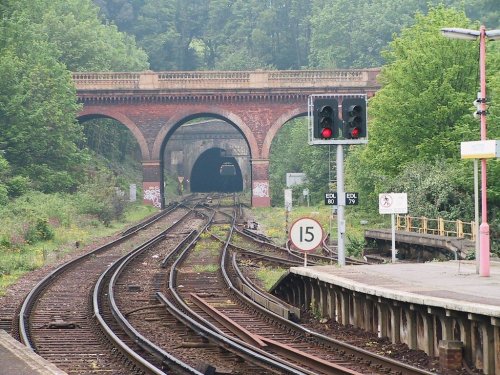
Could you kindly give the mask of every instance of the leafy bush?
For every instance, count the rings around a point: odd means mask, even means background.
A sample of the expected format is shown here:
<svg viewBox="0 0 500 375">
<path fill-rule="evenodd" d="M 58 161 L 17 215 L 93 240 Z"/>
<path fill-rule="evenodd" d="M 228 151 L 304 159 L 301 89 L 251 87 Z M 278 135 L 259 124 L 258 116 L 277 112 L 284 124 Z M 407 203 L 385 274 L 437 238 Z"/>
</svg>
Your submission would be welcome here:
<svg viewBox="0 0 500 375">
<path fill-rule="evenodd" d="M 0 184 L 0 205 L 4 206 L 5 205 L 7 204 L 8 200 L 8 190 L 6 185 Z"/>
<path fill-rule="evenodd" d="M 57 171 L 46 166 L 42 166 L 32 166 L 29 168 L 30 174 L 35 182 L 33 187 L 38 190 L 46 193 L 63 192 L 69 192 L 74 191 L 78 183 L 75 175 L 70 172 L 62 170 Z"/>
<path fill-rule="evenodd" d="M 79 191 L 76 196 L 77 207 L 78 213 L 85 214 L 96 215 L 107 227 L 113 219 L 121 219 L 123 215 L 125 207 L 125 199 L 123 195 L 119 194 L 115 187 L 116 179 L 109 172 L 99 171 L 89 176 L 87 182 L 81 186 Z"/>
<path fill-rule="evenodd" d="M 0 276 L 9 275 L 16 271 L 30 271 L 36 269 L 38 265 L 35 257 L 33 253 L 23 252 L 10 252 L 0 252 Z"/>
<path fill-rule="evenodd" d="M 18 175 L 11 178 L 7 183 L 7 185 L 8 193 L 10 197 L 15 198 L 27 193 L 29 191 L 31 182 L 29 178 L 27 177 L 22 176 Z"/>
<path fill-rule="evenodd" d="M 358 258 L 362 256 L 366 243 L 364 239 L 364 237 L 359 237 L 346 235 L 348 240 L 346 246 L 346 250 L 348 255 L 352 257 L 356 257 Z"/>
<path fill-rule="evenodd" d="M 33 244 L 40 241 L 45 241 L 50 240 L 54 238 L 54 230 L 50 227 L 47 219 L 37 218 L 35 225 L 30 226 L 27 231 L 24 237 L 28 244 Z"/>
</svg>

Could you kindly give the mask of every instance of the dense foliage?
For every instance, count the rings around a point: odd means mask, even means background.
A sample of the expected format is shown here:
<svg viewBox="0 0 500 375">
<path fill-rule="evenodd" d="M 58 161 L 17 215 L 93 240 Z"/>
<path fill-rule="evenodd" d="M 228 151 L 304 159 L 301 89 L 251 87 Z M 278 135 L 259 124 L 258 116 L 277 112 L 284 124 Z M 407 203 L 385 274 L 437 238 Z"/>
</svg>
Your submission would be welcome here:
<svg viewBox="0 0 500 375">
<path fill-rule="evenodd" d="M 429 1 L 383 0 L 374 1 L 362 0 L 275 0 L 271 1 L 251 0 L 94 0 L 107 20 L 115 23 L 120 30 L 135 36 L 139 45 L 147 51 L 153 70 L 187 70 L 208 69 L 237 70 L 273 68 L 280 69 L 300 69 L 305 67 L 328 68 L 374 67 L 382 65 L 385 61 L 380 53 L 391 40 L 393 34 L 414 23 L 415 11 L 427 12 L 429 5 L 445 3 L 465 10 L 474 19 L 482 19 L 490 29 L 498 26 L 500 14 L 496 0 L 470 0 L 465 6 L 463 0 L 433 0 Z"/>
<path fill-rule="evenodd" d="M 270 168 L 271 197 L 273 204 L 283 206 L 284 202 L 284 195 L 282 190 L 286 188 L 286 183 L 285 179 L 286 173 L 305 173 L 307 177 L 307 183 L 293 187 L 293 194 L 294 204 L 303 198 L 303 189 L 309 188 L 311 201 L 315 204 L 321 200 L 324 192 L 328 191 L 329 173 L 330 165 L 324 155 L 328 152 L 328 146 L 304 147 L 307 143 L 307 122 L 303 119 L 295 119 L 286 124 L 280 131 L 279 136 L 273 141 Z M 333 149 L 332 162 L 335 163 L 335 149 Z"/>
<path fill-rule="evenodd" d="M 460 141 L 479 140 L 479 120 L 472 117 L 473 107 L 472 102 L 478 89 L 478 43 L 445 39 L 439 33 L 440 28 L 450 25 L 477 29 L 479 25 L 470 21 L 463 13 L 442 7 L 432 8 L 428 15 L 418 15 L 414 26 L 405 29 L 390 45 L 385 55 L 388 62 L 384 67 L 380 77 L 383 87 L 369 103 L 370 129 L 370 140 L 367 146 L 353 148 L 346 169 L 350 183 L 366 197 L 366 209 L 377 210 L 378 192 L 403 191 L 408 193 L 410 214 L 440 217 L 452 219 L 473 220 L 473 173 L 472 162 L 460 161 Z M 492 238 L 497 240 L 500 227 L 497 219 L 500 208 L 499 161 L 494 159 L 488 163 L 488 182 L 489 214 L 492 219 Z M 488 61 L 489 87 L 488 98 L 496 98 L 500 93 L 499 78 L 500 72 L 500 49 L 492 46 L 489 50 Z M 500 124 L 498 120 L 500 105 L 492 99 L 488 117 L 488 138 L 500 139 Z M 499 245 L 498 241 L 493 244 L 497 252 Z"/>
<path fill-rule="evenodd" d="M 6 195 L 16 197 L 30 187 L 44 192 L 74 191 L 83 180 L 85 163 L 90 159 L 85 150 L 85 139 L 83 129 L 75 120 L 79 107 L 76 102 L 75 89 L 71 79 L 70 70 L 130 70 L 143 69 L 148 66 L 146 54 L 136 47 L 132 37 L 119 32 L 115 26 L 102 24 L 97 7 L 89 0 L 13 0 L 2 2 L 0 28 L 0 117 L 0 149 L 2 153 L 0 172 L 0 200 L 5 200 Z"/>
</svg>

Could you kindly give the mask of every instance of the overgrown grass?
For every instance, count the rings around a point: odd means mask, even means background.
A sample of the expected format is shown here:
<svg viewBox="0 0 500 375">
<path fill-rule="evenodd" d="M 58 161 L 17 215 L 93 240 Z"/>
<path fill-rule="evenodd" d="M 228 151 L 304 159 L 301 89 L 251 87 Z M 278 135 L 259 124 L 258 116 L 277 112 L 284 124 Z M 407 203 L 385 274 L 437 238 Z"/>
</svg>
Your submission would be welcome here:
<svg viewBox="0 0 500 375">
<path fill-rule="evenodd" d="M 386 215 L 365 214 L 355 207 L 346 207 L 346 226 L 347 250 L 351 256 L 359 256 L 361 243 L 364 241 L 364 230 L 368 228 L 390 228 L 390 218 Z M 261 226 L 261 230 L 278 244 L 283 244 L 287 241 L 286 227 L 287 229 L 286 214 L 284 208 L 269 207 L 267 208 L 256 208 L 252 209 L 252 213 Z M 300 206 L 295 206 L 292 211 L 288 214 L 288 229 L 295 220 L 304 217 L 309 217 L 315 219 L 322 225 L 325 235 L 330 233 L 331 238 L 337 238 L 337 216 L 332 214 L 332 210 L 331 206 L 320 205 L 308 207 Z"/>
<path fill-rule="evenodd" d="M 193 254 L 197 256 L 207 256 L 216 257 L 220 253 L 221 245 L 218 241 L 212 239 L 209 233 L 205 232 L 200 236 L 200 240 L 196 244 L 193 250 Z"/>
<path fill-rule="evenodd" d="M 218 271 L 219 270 L 219 266 L 216 264 L 206 264 L 204 265 L 194 265 L 193 270 L 198 273 L 214 273 Z"/>
<path fill-rule="evenodd" d="M 256 272 L 257 278 L 263 282 L 264 288 L 268 291 L 271 289 L 284 273 L 285 274 L 288 270 L 283 268 L 269 267 L 262 267 Z"/>
<path fill-rule="evenodd" d="M 222 239 L 225 239 L 227 236 L 230 226 L 229 224 L 220 224 L 218 225 L 213 225 L 209 228 L 209 232 Z"/>
<path fill-rule="evenodd" d="M 105 223 L 94 215 L 80 213 L 72 195 L 34 193 L 34 192 L 13 201 L 0 209 L 0 215 L 2 222 L 0 229 L 0 295 L 5 294 L 5 288 L 14 282 L 25 273 L 52 262 L 67 253 L 75 250 L 76 246 L 83 246 L 98 238 L 113 234 L 155 212 L 155 208 L 151 206 L 145 206 L 139 203 L 126 205 L 124 213 L 119 220 L 115 220 Z"/>
</svg>

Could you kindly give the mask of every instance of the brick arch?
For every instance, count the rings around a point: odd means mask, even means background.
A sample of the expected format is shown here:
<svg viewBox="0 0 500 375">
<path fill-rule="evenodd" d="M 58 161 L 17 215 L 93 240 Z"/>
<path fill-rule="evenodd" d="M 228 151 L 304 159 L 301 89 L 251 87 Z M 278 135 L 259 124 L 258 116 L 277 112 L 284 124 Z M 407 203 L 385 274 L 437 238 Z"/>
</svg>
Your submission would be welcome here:
<svg viewBox="0 0 500 375">
<path fill-rule="evenodd" d="M 214 116 L 222 120 L 226 121 L 240 130 L 248 143 L 250 150 L 251 158 L 259 158 L 259 148 L 256 140 L 250 128 L 245 124 L 241 118 L 233 113 L 223 109 L 210 107 L 210 109 L 199 109 L 195 111 L 184 111 L 176 114 L 172 117 L 162 126 L 155 139 L 151 155 L 153 160 L 160 160 L 161 158 L 162 146 L 166 137 L 171 133 L 177 125 L 182 123 L 189 119 L 204 116 Z"/>
<path fill-rule="evenodd" d="M 150 151 L 146 141 L 143 134 L 132 120 L 124 114 L 113 111 L 108 109 L 102 110 L 90 107 L 85 107 L 77 116 L 78 120 L 84 121 L 88 119 L 99 118 L 110 118 L 115 120 L 126 126 L 130 130 L 134 136 L 140 147 L 142 158 L 144 160 L 150 160 Z"/>
<path fill-rule="evenodd" d="M 263 159 L 269 159 L 270 154 L 270 150 L 272 142 L 279 129 L 287 122 L 297 117 L 307 115 L 307 106 L 305 105 L 291 110 L 281 115 L 271 126 L 268 131 L 263 143 L 262 150 L 261 154 Z"/>
</svg>

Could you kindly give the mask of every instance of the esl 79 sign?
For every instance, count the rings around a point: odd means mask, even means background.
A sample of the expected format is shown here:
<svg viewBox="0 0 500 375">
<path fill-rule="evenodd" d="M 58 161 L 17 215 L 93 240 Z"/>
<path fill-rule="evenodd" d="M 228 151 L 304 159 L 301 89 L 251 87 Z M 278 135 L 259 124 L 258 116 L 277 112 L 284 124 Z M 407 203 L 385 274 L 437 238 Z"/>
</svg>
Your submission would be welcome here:
<svg viewBox="0 0 500 375">
<path fill-rule="evenodd" d="M 310 251 L 318 247 L 321 243 L 323 239 L 323 229 L 320 223 L 314 219 L 308 218 L 302 218 L 295 221 L 292 225 L 290 229 L 290 235 L 289 235 L 292 245 L 297 249 L 305 252 Z"/>
</svg>

